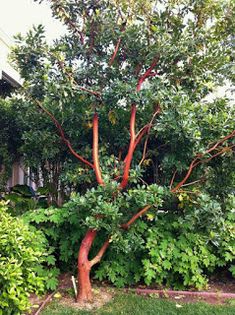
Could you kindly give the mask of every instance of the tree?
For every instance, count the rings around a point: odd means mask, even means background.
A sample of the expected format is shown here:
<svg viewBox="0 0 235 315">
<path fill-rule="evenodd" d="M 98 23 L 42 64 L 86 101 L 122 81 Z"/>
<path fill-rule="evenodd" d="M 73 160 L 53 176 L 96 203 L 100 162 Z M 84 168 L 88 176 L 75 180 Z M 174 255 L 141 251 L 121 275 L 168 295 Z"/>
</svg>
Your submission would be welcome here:
<svg viewBox="0 0 235 315">
<path fill-rule="evenodd" d="M 228 1 L 138 1 L 129 3 L 120 0 L 106 1 L 88 0 L 84 2 L 62 0 L 58 1 L 50 0 L 53 15 L 63 21 L 69 32 L 50 46 L 45 42 L 42 26 L 36 27 L 24 37 L 18 35 L 18 44 L 13 53 L 21 75 L 25 81 L 22 91 L 22 101 L 26 100 L 48 116 L 54 124 L 62 141 L 72 155 L 88 169 L 94 172 L 96 181 L 93 188 L 78 196 L 77 205 L 86 212 L 84 221 L 88 229 L 81 243 L 78 255 L 78 276 L 79 292 L 76 300 L 82 302 L 92 298 L 90 275 L 91 268 L 99 262 L 110 244 L 121 234 L 121 230 L 126 230 L 150 209 L 160 207 L 164 199 L 179 192 L 191 176 L 202 175 L 206 165 L 219 156 L 231 155 L 234 147 L 232 143 L 235 133 L 231 115 L 218 118 L 219 130 L 210 130 L 202 124 L 203 134 L 198 130 L 201 112 L 209 113 L 211 107 L 203 104 L 204 97 L 217 85 L 232 77 L 233 24 L 234 4 Z M 138 157 L 146 163 L 146 149 L 152 128 L 153 134 L 159 132 L 162 141 L 168 141 L 159 145 L 177 148 L 177 160 L 175 164 L 164 159 L 158 169 L 164 176 L 156 183 L 145 186 L 135 185 L 136 173 L 140 178 L 139 168 L 132 170 L 133 161 L 137 164 Z M 100 229 L 106 230 L 107 238 L 93 259 L 89 259 L 89 253 Z M 225 108 L 234 113 L 232 106 L 221 100 L 223 110 L 218 111 L 214 102 L 213 107 L 216 112 L 224 113 Z M 72 130 L 68 127 L 69 121 L 78 123 L 77 128 Z M 100 155 L 98 141 L 105 142 L 103 151 Z M 134 151 L 143 144 L 143 157 L 140 150 L 134 157 Z M 164 174 L 164 165 L 167 172 L 175 167 L 174 174 Z M 191 184 L 203 182 L 197 178 Z M 128 140 L 127 124 L 129 124 L 129 144 Z M 102 130 L 99 136 L 99 121 Z M 108 159 L 109 154 L 113 154 L 112 160 Z M 181 155 L 183 161 L 177 161 Z M 87 146 L 92 142 L 92 149 Z M 144 137 L 146 142 L 140 144 Z"/>
</svg>

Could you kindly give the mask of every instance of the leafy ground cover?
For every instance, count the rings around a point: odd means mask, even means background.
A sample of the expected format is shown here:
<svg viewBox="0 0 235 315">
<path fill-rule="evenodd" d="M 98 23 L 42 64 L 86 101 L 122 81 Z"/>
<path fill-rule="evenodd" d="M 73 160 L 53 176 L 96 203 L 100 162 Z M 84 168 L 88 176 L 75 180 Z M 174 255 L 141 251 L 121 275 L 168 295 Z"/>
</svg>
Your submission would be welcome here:
<svg viewBox="0 0 235 315">
<path fill-rule="evenodd" d="M 101 315 L 106 314 L 119 315 L 124 314 L 128 315 L 132 314 L 139 315 L 148 315 L 155 314 L 162 315 L 160 314 L 169 315 L 176 315 L 180 314 L 185 315 L 189 314 L 206 315 L 231 315 L 235 313 L 235 305 L 211 305 L 204 303 L 197 303 L 193 304 L 189 303 L 179 303 L 179 301 L 175 302 L 162 299 L 158 299 L 150 297 L 148 298 L 142 296 L 138 296 L 133 294 L 119 294 L 114 297 L 112 301 L 100 308 L 92 311 L 79 310 L 71 307 L 67 307 L 57 302 L 54 302 L 47 307 L 42 313 L 44 315 L 83 315 L 94 314 Z"/>
</svg>

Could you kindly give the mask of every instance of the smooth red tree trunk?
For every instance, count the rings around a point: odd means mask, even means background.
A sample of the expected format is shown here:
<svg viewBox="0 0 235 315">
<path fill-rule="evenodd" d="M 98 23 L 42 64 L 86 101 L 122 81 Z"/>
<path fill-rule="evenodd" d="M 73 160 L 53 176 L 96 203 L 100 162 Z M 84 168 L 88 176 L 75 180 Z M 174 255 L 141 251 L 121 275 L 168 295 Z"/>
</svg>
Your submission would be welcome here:
<svg viewBox="0 0 235 315">
<path fill-rule="evenodd" d="M 92 291 L 90 279 L 90 274 L 91 266 L 90 262 L 88 258 L 89 252 L 97 233 L 97 231 L 93 229 L 89 229 L 81 243 L 78 255 L 78 265 L 77 263 L 78 271 L 78 290 L 77 301 L 79 302 L 83 302 L 92 300 Z"/>
</svg>

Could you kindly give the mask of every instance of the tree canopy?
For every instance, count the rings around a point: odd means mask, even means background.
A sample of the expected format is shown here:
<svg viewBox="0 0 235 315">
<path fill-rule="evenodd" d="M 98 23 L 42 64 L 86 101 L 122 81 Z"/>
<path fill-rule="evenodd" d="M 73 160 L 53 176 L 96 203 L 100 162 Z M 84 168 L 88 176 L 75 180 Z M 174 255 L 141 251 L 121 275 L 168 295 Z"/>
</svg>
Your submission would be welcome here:
<svg viewBox="0 0 235 315">
<path fill-rule="evenodd" d="M 67 25 L 68 33 L 49 45 L 45 40 L 43 25 L 36 26 L 25 36 L 19 35 L 12 56 L 25 83 L 17 96 L 12 98 L 12 107 L 25 112 L 23 119 L 25 128 L 23 136 L 27 161 L 52 161 L 57 158 L 58 164 L 71 166 L 71 157 L 80 163 L 76 170 L 66 172 L 67 183 L 75 181 L 80 191 L 74 203 L 86 213 L 83 223 L 88 229 L 79 249 L 78 261 L 80 293 L 79 299 L 91 298 L 89 275 L 91 267 L 99 262 L 109 244 L 122 239 L 122 230 L 126 230 L 150 209 L 155 210 L 153 217 L 157 216 L 159 209 L 180 214 L 183 206 L 186 210 L 198 203 L 198 194 L 206 194 L 221 202 L 232 192 L 234 180 L 233 160 L 235 128 L 234 118 L 235 110 L 234 105 L 227 97 L 210 101 L 205 98 L 219 86 L 228 81 L 234 83 L 234 1 L 192 1 L 188 0 L 148 1 L 89 0 L 83 1 L 50 0 L 50 5 L 54 16 Z M 92 260 L 88 260 L 88 255 L 98 231 L 103 231 L 107 237 L 97 254 Z M 188 200 L 182 205 L 182 199 Z"/>
</svg>

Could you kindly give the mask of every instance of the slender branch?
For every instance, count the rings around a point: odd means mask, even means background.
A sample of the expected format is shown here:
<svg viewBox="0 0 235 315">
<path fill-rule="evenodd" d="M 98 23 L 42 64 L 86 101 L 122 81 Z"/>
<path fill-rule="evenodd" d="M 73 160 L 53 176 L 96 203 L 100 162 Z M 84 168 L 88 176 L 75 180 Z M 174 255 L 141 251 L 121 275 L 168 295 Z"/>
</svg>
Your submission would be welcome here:
<svg viewBox="0 0 235 315">
<path fill-rule="evenodd" d="M 130 227 L 131 223 L 132 224 L 141 216 L 151 208 L 151 205 L 148 205 L 146 206 L 137 213 L 126 223 L 121 225 L 122 228 L 126 230 Z"/>
<path fill-rule="evenodd" d="M 177 173 L 177 169 L 175 170 L 170 182 L 170 189 L 171 189 L 175 179 L 175 177 Z"/>
<path fill-rule="evenodd" d="M 63 21 L 67 24 L 72 31 L 79 34 L 81 44 L 84 45 L 84 36 L 82 32 L 83 31 L 80 31 L 76 24 L 71 20 L 68 14 L 62 6 L 58 5 L 58 1 L 56 0 L 50 0 L 53 4 L 53 2 L 57 5 L 59 12 L 62 16 L 63 17 Z"/>
<path fill-rule="evenodd" d="M 91 90 L 84 87 L 79 86 L 76 80 L 74 79 L 75 84 L 76 82 L 77 87 L 79 90 L 84 91 L 88 93 L 97 97 L 97 98 L 101 98 L 101 93 L 96 91 Z"/>
<path fill-rule="evenodd" d="M 110 67 L 113 63 L 115 59 L 119 49 L 121 42 L 121 36 L 120 36 L 116 44 L 115 49 L 111 58 L 109 61 L 109 65 Z M 125 21 L 122 25 L 121 30 L 121 32 L 124 32 L 125 31 L 126 23 Z"/>
<path fill-rule="evenodd" d="M 205 152 L 208 153 L 209 153 L 216 148 L 221 144 L 225 142 L 227 140 L 235 136 L 235 129 L 233 132 L 221 139 L 217 142 L 209 149 Z"/>
<path fill-rule="evenodd" d="M 223 147 L 221 151 L 220 151 L 208 158 L 197 162 L 196 164 L 195 162 L 195 167 L 199 164 L 206 163 L 213 159 L 214 158 L 220 155 L 229 151 L 231 151 L 232 148 L 235 147 L 235 143 L 234 145 Z"/>
<path fill-rule="evenodd" d="M 90 265 L 91 267 L 100 262 L 100 261 L 107 249 L 110 243 L 110 238 L 108 238 L 104 243 L 96 256 L 90 261 Z"/>
<path fill-rule="evenodd" d="M 177 186 L 172 189 L 171 188 L 171 192 L 176 192 L 187 180 L 190 176 L 192 172 L 193 168 L 194 169 L 196 161 L 199 159 L 197 158 L 195 158 L 191 163 L 187 172 L 187 173 L 183 179 Z"/>
<path fill-rule="evenodd" d="M 124 168 L 123 177 L 121 182 L 119 186 L 119 188 L 124 189 L 126 186 L 128 182 L 130 168 L 134 150 L 135 146 L 135 128 L 136 110 L 136 106 L 134 103 L 131 108 L 130 128 L 130 141 L 129 148 Z"/>
<path fill-rule="evenodd" d="M 43 310 L 47 303 L 49 303 L 49 302 L 52 298 L 56 292 L 55 290 L 54 292 L 53 292 L 46 297 L 46 298 L 40 306 L 36 312 L 35 315 L 37 315 L 41 314 L 42 310 Z"/>
<path fill-rule="evenodd" d="M 57 128 L 59 132 L 61 138 L 68 148 L 69 150 L 72 154 L 74 156 L 79 160 L 93 169 L 94 167 L 94 165 L 87 160 L 85 159 L 74 150 L 70 142 L 66 137 L 64 133 L 64 131 L 61 125 L 51 112 L 50 112 L 44 107 L 40 101 L 31 97 L 30 97 L 37 105 L 40 109 L 41 109 L 50 117 L 54 124 Z"/>
<path fill-rule="evenodd" d="M 55 55 L 50 52 L 48 52 L 56 61 L 59 67 L 63 74 L 65 74 L 69 79 L 71 83 L 72 84 L 76 86 L 76 88 L 82 91 L 84 91 L 100 99 L 101 97 L 101 93 L 97 91 L 91 90 L 87 88 L 80 86 L 77 80 L 76 80 L 70 70 L 70 73 L 65 67 L 64 62 L 60 61 Z"/>
<path fill-rule="evenodd" d="M 121 41 L 121 37 L 120 37 L 117 42 L 116 47 L 115 45 L 115 49 L 111 58 L 109 61 L 109 65 L 110 67 L 113 63 L 116 57 L 117 53 L 118 52 Z"/>
<path fill-rule="evenodd" d="M 152 77 L 157 75 L 157 73 L 156 72 L 152 73 L 152 71 L 157 64 L 159 58 L 157 56 L 153 61 L 149 68 L 146 71 L 138 80 L 137 86 L 136 88 L 137 92 L 139 92 L 143 83 L 148 77 Z"/>
<path fill-rule="evenodd" d="M 104 243 L 98 253 L 89 263 L 90 267 L 91 267 L 100 262 L 101 259 L 109 246 L 111 237 L 110 239 L 110 236 Z M 151 205 L 147 205 L 136 214 L 126 223 L 121 225 L 121 228 L 125 230 L 127 230 L 130 226 L 131 225 L 141 216 L 151 208 Z"/>
<path fill-rule="evenodd" d="M 183 185 L 180 187 L 184 187 L 192 185 L 206 180 L 205 177 L 203 177 L 199 179 L 189 183 Z"/>
<path fill-rule="evenodd" d="M 157 109 L 153 115 L 151 120 L 148 126 L 147 132 L 147 136 L 144 144 L 144 148 L 141 161 L 140 160 L 139 165 L 141 165 L 145 159 L 146 157 L 147 148 L 148 144 L 149 137 L 151 128 L 152 128 L 153 122 L 157 114 L 159 114 L 161 110 L 159 104 L 157 108 Z"/>
<path fill-rule="evenodd" d="M 228 146 L 224 147 L 219 151 L 208 158 L 204 159 L 202 159 L 202 157 L 218 148 L 218 146 L 222 144 L 229 139 L 235 136 L 235 129 L 233 132 L 219 140 L 213 146 L 208 149 L 203 153 L 197 154 L 196 156 L 191 163 L 185 176 L 171 191 L 173 193 L 179 190 L 179 188 L 183 186 L 186 182 L 187 180 L 190 176 L 194 168 L 200 164 L 208 162 L 214 158 L 226 152 L 231 150 L 235 145 Z M 171 182 L 171 187 L 173 183 L 174 182 Z"/>
<path fill-rule="evenodd" d="M 104 183 L 102 177 L 99 161 L 98 143 L 98 114 L 96 113 L 94 114 L 93 123 L 93 149 L 92 154 L 93 156 L 94 170 L 98 184 L 103 185 L 104 185 Z"/>
</svg>

